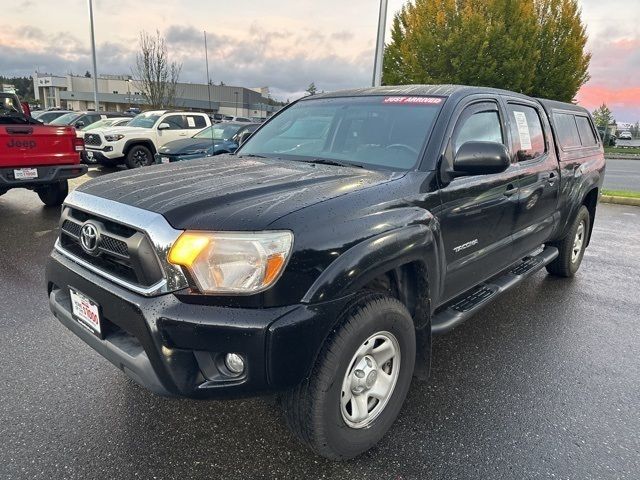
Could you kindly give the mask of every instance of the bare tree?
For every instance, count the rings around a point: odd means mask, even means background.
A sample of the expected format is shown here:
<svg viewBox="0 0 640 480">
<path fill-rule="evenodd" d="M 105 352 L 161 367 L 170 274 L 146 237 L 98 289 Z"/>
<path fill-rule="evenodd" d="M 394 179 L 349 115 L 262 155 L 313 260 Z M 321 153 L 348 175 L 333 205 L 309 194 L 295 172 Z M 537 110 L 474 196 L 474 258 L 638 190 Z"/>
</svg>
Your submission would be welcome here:
<svg viewBox="0 0 640 480">
<path fill-rule="evenodd" d="M 155 36 L 141 30 L 139 38 L 139 51 L 136 56 L 136 63 L 133 69 L 134 82 L 151 108 L 156 109 L 175 106 L 177 83 L 183 65 L 169 60 L 166 42 L 157 30 Z"/>
</svg>

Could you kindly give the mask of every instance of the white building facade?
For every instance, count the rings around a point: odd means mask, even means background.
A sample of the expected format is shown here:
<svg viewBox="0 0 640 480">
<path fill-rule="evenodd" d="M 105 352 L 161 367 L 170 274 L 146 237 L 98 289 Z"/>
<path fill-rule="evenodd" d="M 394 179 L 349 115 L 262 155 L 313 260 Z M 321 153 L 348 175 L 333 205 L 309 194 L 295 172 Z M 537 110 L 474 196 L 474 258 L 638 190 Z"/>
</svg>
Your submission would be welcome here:
<svg viewBox="0 0 640 480">
<path fill-rule="evenodd" d="M 175 107 L 241 117 L 256 118 L 267 118 L 281 107 L 269 104 L 268 87 L 250 88 L 222 85 L 212 85 L 188 83 L 177 83 Z M 94 83 L 92 78 L 81 76 L 68 75 L 64 76 L 45 74 L 36 72 L 33 77 L 35 97 L 43 109 L 59 108 L 77 111 L 95 110 L 94 99 Z M 133 107 L 143 110 L 148 109 L 144 96 L 140 92 L 140 83 L 128 76 L 103 75 L 98 78 L 98 102 L 102 111 L 123 111 Z"/>
</svg>

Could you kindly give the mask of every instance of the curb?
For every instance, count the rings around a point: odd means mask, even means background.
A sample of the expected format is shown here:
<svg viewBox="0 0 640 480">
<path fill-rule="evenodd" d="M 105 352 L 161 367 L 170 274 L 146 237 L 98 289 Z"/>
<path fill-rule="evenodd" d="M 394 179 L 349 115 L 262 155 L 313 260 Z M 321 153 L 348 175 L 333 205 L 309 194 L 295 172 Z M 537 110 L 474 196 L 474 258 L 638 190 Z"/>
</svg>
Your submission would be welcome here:
<svg viewBox="0 0 640 480">
<path fill-rule="evenodd" d="M 623 205 L 636 206 L 640 206 L 640 198 L 633 198 L 617 196 L 602 195 L 600 199 L 601 203 L 609 203 Z"/>
<path fill-rule="evenodd" d="M 640 160 L 640 155 L 636 154 L 621 154 L 617 153 L 615 154 L 605 154 L 605 160 Z"/>
</svg>

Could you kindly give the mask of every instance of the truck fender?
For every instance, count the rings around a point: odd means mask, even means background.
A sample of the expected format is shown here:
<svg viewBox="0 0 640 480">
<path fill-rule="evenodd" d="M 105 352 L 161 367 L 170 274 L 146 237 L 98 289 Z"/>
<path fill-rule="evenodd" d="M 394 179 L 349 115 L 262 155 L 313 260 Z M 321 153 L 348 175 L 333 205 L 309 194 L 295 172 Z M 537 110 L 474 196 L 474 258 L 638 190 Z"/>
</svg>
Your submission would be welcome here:
<svg viewBox="0 0 640 480">
<path fill-rule="evenodd" d="M 326 301 L 354 294 L 376 278 L 401 266 L 414 262 L 423 263 L 425 268 L 417 269 L 426 277 L 428 272 L 435 272 L 438 264 L 433 231 L 427 224 L 419 223 L 391 230 L 370 238 L 353 246 L 343 253 L 325 269 L 312 285 L 303 298 L 302 303 L 314 303 Z M 429 285 L 437 285 L 437 279 L 430 278 Z"/>
<path fill-rule="evenodd" d="M 150 140 L 141 138 L 142 139 L 133 139 L 127 140 L 124 146 L 123 151 L 124 155 L 126 155 L 131 147 L 138 145 L 143 145 L 150 149 L 153 156 L 157 153 L 154 143 Z"/>
</svg>

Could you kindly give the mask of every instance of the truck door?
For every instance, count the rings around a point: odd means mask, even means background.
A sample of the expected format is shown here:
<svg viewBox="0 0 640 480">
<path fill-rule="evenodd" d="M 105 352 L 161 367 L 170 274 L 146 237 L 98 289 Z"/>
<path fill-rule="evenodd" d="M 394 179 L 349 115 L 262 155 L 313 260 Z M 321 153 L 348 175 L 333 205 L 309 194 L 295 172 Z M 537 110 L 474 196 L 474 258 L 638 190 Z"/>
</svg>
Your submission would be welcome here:
<svg viewBox="0 0 640 480">
<path fill-rule="evenodd" d="M 518 200 L 518 186 L 519 166 L 512 165 L 502 173 L 458 177 L 443 183 L 441 190 L 442 208 L 439 216 L 447 265 L 444 285 L 444 302 L 497 273 L 512 262 L 513 256 L 511 237 Z M 450 140 L 443 157 L 443 170 L 450 170 L 453 166 L 453 159 L 459 147 L 467 141 L 490 141 L 509 145 L 503 110 L 497 99 L 482 99 L 468 105 L 462 109 L 455 120 Z"/>
<path fill-rule="evenodd" d="M 559 166 L 555 150 L 550 126 L 541 106 L 525 100 L 507 98 L 506 110 L 511 135 L 514 160 L 520 171 L 519 180 L 520 189 L 518 199 L 513 236 L 515 256 L 525 256 L 546 241 L 554 230 L 560 218 L 558 206 L 560 179 Z"/>
<path fill-rule="evenodd" d="M 180 139 L 186 138 L 195 132 L 188 130 L 185 116 L 180 114 L 172 114 L 166 116 L 159 124 L 168 124 L 169 128 L 158 130 L 158 143 L 157 148 L 169 142 Z"/>
</svg>

